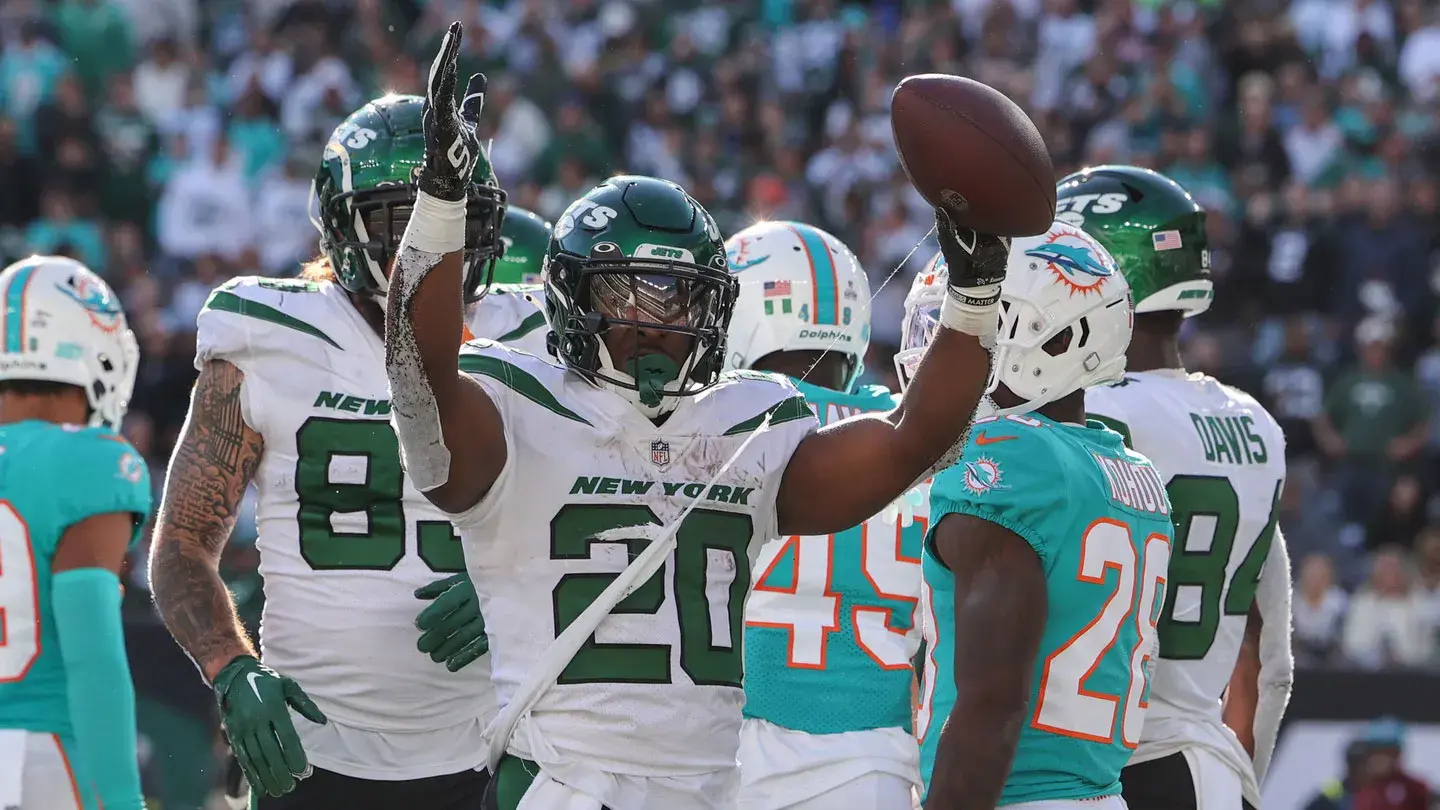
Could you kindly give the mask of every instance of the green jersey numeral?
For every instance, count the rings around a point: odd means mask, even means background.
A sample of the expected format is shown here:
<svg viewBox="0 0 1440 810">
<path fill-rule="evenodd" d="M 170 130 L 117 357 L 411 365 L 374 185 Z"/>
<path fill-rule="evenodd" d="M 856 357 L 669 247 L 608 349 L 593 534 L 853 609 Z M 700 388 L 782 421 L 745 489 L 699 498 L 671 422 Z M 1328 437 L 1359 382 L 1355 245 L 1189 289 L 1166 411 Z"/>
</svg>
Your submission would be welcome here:
<svg viewBox="0 0 1440 810">
<path fill-rule="evenodd" d="M 679 664 L 694 684 L 741 687 L 743 673 L 742 640 L 744 600 L 750 585 L 748 549 L 753 529 L 749 515 L 695 508 L 679 527 L 673 565 L 673 585 L 681 646 Z M 670 644 L 599 643 L 592 633 L 556 681 L 561 684 L 596 683 L 672 683 Z M 573 504 L 562 507 L 550 523 L 552 560 L 590 559 L 598 533 L 620 527 L 662 523 L 650 508 L 638 505 Z M 573 573 L 561 577 L 552 594 L 556 635 L 564 631 L 619 574 Z M 614 607 L 611 615 L 657 614 L 666 599 L 663 577 L 672 564 L 668 564 Z M 720 552 L 721 567 L 733 571 L 721 605 L 713 604 L 712 580 L 724 578 L 712 575 L 712 550 Z M 628 557 L 632 560 L 650 544 L 647 538 L 626 540 Z M 728 627 L 728 638 L 717 638 L 716 627 Z"/>
<path fill-rule="evenodd" d="M 1275 534 L 1283 480 L 1276 484 L 1269 519 L 1227 585 L 1226 572 L 1235 541 L 1239 522 L 1239 498 L 1229 478 L 1216 476 L 1176 476 L 1168 484 L 1174 527 L 1174 550 L 1171 556 L 1166 598 L 1159 625 L 1161 658 L 1173 660 L 1196 660 L 1204 658 L 1213 644 L 1222 615 L 1247 615 L 1253 603 L 1260 576 Z M 1199 617 L 1193 620 L 1177 620 L 1173 615 L 1176 597 L 1184 585 L 1201 588 Z M 1197 517 L 1212 517 L 1214 525 L 1208 548 L 1192 548 L 1191 535 Z"/>
<path fill-rule="evenodd" d="M 388 422 L 381 420 L 354 420 L 312 417 L 301 426 L 296 435 L 297 456 L 295 486 L 298 502 L 299 547 L 301 555 L 314 570 L 391 570 L 407 552 L 403 501 L 404 481 L 398 442 Z M 453 573 L 465 571 L 460 539 L 446 520 L 422 520 L 415 523 L 419 556 L 434 572 Z M 331 462 L 337 457 L 362 457 L 365 461 L 364 481 L 339 483 L 331 479 Z M 366 529 L 359 532 L 337 532 L 330 523 L 334 514 L 364 513 Z"/>
</svg>

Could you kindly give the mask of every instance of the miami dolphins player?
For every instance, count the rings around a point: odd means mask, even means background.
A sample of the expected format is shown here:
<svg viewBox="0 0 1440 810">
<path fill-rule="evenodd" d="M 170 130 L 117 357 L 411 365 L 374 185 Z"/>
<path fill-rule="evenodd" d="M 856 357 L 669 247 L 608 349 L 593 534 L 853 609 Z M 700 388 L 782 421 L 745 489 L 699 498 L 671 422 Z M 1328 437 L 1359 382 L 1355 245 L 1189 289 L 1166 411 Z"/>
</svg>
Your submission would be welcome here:
<svg viewBox="0 0 1440 810">
<path fill-rule="evenodd" d="M 297 281 L 243 277 L 215 290 L 198 318 L 196 365 L 200 371 L 188 418 L 171 463 L 151 557 L 151 586 L 165 624 L 213 685 L 230 742 L 261 809 L 317 808 L 470 807 L 484 789 L 482 730 L 494 712 L 483 624 L 451 524 L 402 475 L 397 441 L 387 422 L 391 402 L 383 369 L 383 317 L 389 266 L 417 196 L 412 176 L 423 155 L 422 98 L 388 95 L 366 104 L 338 126 L 323 154 L 315 183 L 323 255 Z M 238 623 L 216 566 L 248 483 L 259 489 L 258 540 L 266 599 L 260 657 Z M 463 297 L 477 298 L 498 255 L 505 197 L 482 159 L 465 181 Z M 495 329 L 513 329 L 520 318 L 490 318 Z M 502 297 L 485 295 L 477 305 L 484 314 Z"/>
<path fill-rule="evenodd" d="M 782 537 L 765 545 L 758 560 L 756 582 L 745 612 L 745 719 L 741 732 L 741 810 L 855 807 L 910 810 L 912 786 L 919 786 L 918 749 L 912 731 L 913 659 L 921 642 L 917 611 L 920 582 L 920 547 L 926 524 L 923 512 L 905 527 L 877 516 L 854 528 L 828 536 Z M 897 397 L 881 386 L 856 386 L 870 338 L 870 291 L 867 276 L 854 254 L 836 237 L 809 224 L 765 221 L 737 233 L 726 242 L 729 264 L 740 285 L 729 333 L 727 366 L 785 374 L 825 425 L 859 413 L 885 412 L 896 406 Z"/>
<path fill-rule="evenodd" d="M 1122 810 L 1120 772 L 1140 738 L 1159 607 L 1163 601 L 1171 535 L 1168 503 L 1158 476 L 1146 458 L 1125 447 L 1121 435 L 1085 417 L 1086 388 L 1119 379 L 1132 330 L 1129 291 L 1104 248 L 1073 226 L 1057 221 L 1045 235 L 1014 241 L 1003 291 L 991 394 L 994 413 L 975 422 L 959 463 L 936 475 L 931 492 L 931 528 L 923 553 L 927 656 L 919 729 L 928 810 L 1009 806 Z M 933 329 L 935 291 L 946 273 L 938 258 L 911 290 L 904 335 L 922 339 Z"/>
<path fill-rule="evenodd" d="M 1085 403 L 1090 414 L 1123 434 L 1134 448 L 1151 457 L 1168 486 L 1176 532 L 1166 601 L 1159 625 L 1160 649 L 1142 740 L 1124 774 L 1125 797 L 1132 810 L 1167 808 L 1207 810 L 1259 805 L 1259 790 L 1289 695 L 1292 676 L 1289 560 L 1276 518 L 1286 470 L 1284 434 L 1274 419 L 1252 396 L 1205 375 L 1186 373 L 1180 356 L 1178 335 L 1183 319 L 1205 312 L 1213 301 L 1204 212 L 1178 183 L 1151 170 L 1128 166 L 1100 166 L 1066 177 L 1059 186 L 1060 216 L 1077 224 L 1108 248 L 1133 291 L 1137 311 L 1126 376 L 1114 385 L 1092 390 Z"/>
<path fill-rule="evenodd" d="M 461 102 L 455 98 L 461 25 L 454 23 L 429 74 L 426 160 L 419 173 L 420 194 L 394 265 L 386 322 L 387 369 L 406 469 L 421 491 L 455 520 L 482 605 L 502 709 L 491 733 L 489 808 L 704 810 L 734 807 L 738 786 L 737 755 L 743 703 L 742 614 L 754 551 L 770 537 L 841 532 L 872 516 L 922 478 L 966 429 L 989 372 L 981 337 L 993 333 L 1008 240 L 958 230 L 941 214 L 941 240 L 955 269 L 937 334 L 903 404 L 884 414 L 862 415 L 820 428 L 798 391 L 780 375 L 722 371 L 737 288 L 715 220 L 675 183 L 639 176 L 611 177 L 574 202 L 557 219 L 547 252 L 545 305 L 559 367 L 487 341 L 470 342 L 457 360 L 453 346 L 461 330 L 458 292 L 463 271 L 463 181 L 481 150 L 475 127 L 483 97 L 484 76 L 473 76 Z"/>
<path fill-rule="evenodd" d="M 98 276 L 71 258 L 33 255 L 0 271 L 0 807 L 30 810 L 139 810 L 144 807 L 137 761 L 135 703 L 120 617 L 121 588 L 118 574 L 152 507 L 146 462 L 116 431 L 125 413 L 137 372 L 138 348 L 116 297 Z"/>
</svg>

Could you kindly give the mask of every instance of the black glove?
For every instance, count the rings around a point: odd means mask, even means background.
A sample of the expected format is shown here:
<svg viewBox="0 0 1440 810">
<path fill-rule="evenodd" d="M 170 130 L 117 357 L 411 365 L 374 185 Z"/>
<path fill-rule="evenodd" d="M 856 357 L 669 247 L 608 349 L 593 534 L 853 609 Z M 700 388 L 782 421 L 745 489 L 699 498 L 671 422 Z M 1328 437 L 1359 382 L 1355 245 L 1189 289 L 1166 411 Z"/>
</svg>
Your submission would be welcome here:
<svg viewBox="0 0 1440 810">
<path fill-rule="evenodd" d="M 465 200 L 482 149 L 475 127 L 483 104 L 487 81 L 482 73 L 470 77 L 462 103 L 457 110 L 455 95 L 459 53 L 463 27 L 459 21 L 450 25 L 430 70 L 423 119 L 425 141 L 424 162 L 416 178 L 419 189 L 434 198 L 454 202 Z"/>
<path fill-rule="evenodd" d="M 971 307 L 987 307 L 999 300 L 1000 286 L 1005 278 L 1011 239 L 980 233 L 968 228 L 957 228 L 946 211 L 940 207 L 935 207 L 935 216 L 938 242 L 948 268 L 948 283 L 950 293 L 960 304 Z"/>
</svg>

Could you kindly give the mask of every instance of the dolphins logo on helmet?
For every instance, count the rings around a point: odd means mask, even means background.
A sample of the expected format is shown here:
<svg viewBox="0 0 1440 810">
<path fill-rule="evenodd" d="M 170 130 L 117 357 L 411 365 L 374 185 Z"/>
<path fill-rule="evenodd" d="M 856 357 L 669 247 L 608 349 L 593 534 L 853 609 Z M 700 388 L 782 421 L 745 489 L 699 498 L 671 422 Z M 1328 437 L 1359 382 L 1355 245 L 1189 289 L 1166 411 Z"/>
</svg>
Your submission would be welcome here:
<svg viewBox="0 0 1440 810">
<path fill-rule="evenodd" d="M 1044 262 L 1059 283 L 1070 289 L 1071 296 L 1098 293 L 1100 285 L 1113 275 L 1113 271 L 1092 249 L 1093 242 L 1077 229 L 1057 226 L 1052 229 L 1045 242 L 1025 252 L 1026 256 Z"/>
</svg>

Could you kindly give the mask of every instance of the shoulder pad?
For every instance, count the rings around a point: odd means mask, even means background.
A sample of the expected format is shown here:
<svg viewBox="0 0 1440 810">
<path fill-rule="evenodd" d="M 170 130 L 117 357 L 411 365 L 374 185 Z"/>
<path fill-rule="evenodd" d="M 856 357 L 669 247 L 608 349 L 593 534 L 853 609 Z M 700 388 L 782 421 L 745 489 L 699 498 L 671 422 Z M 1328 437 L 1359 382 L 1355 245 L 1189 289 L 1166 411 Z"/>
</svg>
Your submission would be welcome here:
<svg viewBox="0 0 1440 810">
<path fill-rule="evenodd" d="M 931 490 L 931 526 L 937 525 L 944 515 L 952 513 L 968 514 L 1007 528 L 1029 542 L 1044 562 L 1049 554 L 1041 529 L 1052 514 L 1063 508 L 1067 497 L 1065 488 L 1055 486 L 1055 482 L 1063 473 L 1050 432 L 1055 429 L 1047 424 L 1021 415 L 979 420 L 972 428 L 960 461 L 934 476 Z"/>
<path fill-rule="evenodd" d="M 351 305 L 332 283 L 289 279 L 274 279 L 250 276 L 232 279 L 212 292 L 197 319 L 197 369 L 210 359 L 226 359 L 243 368 L 247 359 L 273 351 L 292 356 L 312 345 L 315 351 L 341 350 L 349 329 L 336 307 Z"/>
<path fill-rule="evenodd" d="M 63 485 L 56 486 L 63 525 L 72 525 L 93 516 L 115 512 L 127 512 L 135 515 L 135 530 L 130 539 L 132 545 L 136 542 L 152 508 L 151 482 L 148 467 L 142 457 L 124 438 L 105 428 L 80 428 L 62 425 L 56 433 L 55 458 L 64 460 Z"/>
<path fill-rule="evenodd" d="M 466 343 L 462 348 L 459 360 L 459 370 L 474 377 L 488 378 L 499 385 L 490 387 L 527 400 L 548 410 L 559 416 L 588 424 L 590 421 L 563 403 L 560 392 L 564 389 L 567 370 L 560 366 L 549 363 L 529 353 L 515 350 L 494 340 L 476 339 Z M 505 412 L 504 403 L 496 403 Z"/>
<path fill-rule="evenodd" d="M 699 395 L 699 399 L 705 400 L 707 409 L 711 409 L 730 425 L 720 431 L 720 435 L 740 435 L 755 430 L 769 417 L 771 426 L 799 420 L 816 420 L 815 413 L 797 387 L 786 376 L 750 370 L 736 370 L 723 373 L 717 384 Z"/>
</svg>

